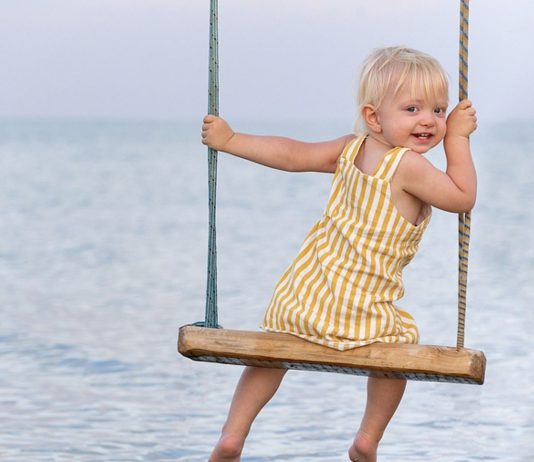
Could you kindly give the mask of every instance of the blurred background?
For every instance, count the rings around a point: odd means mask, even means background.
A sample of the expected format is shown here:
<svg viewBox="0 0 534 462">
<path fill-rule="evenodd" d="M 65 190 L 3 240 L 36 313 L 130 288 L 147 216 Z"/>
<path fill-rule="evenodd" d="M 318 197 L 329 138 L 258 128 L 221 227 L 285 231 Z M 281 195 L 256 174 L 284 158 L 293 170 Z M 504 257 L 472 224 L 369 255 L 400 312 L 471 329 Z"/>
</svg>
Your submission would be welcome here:
<svg viewBox="0 0 534 462">
<path fill-rule="evenodd" d="M 207 251 L 207 184 L 206 149 L 199 143 L 200 121 L 206 111 L 209 2 L 178 0 L 64 0 L 0 2 L 0 459 L 7 461 L 121 461 L 150 460 L 205 461 L 218 435 L 241 368 L 194 363 L 176 354 L 177 327 L 203 318 Z M 385 438 L 380 455 L 382 461 L 531 461 L 533 456 L 534 401 L 530 392 L 534 343 L 531 333 L 534 262 L 533 156 L 532 27 L 534 4 L 521 0 L 511 3 L 471 1 L 469 93 L 478 110 L 480 129 L 471 137 L 479 178 L 479 198 L 473 214 L 465 346 L 484 350 L 488 359 L 486 383 L 483 387 L 413 382 Z M 221 111 L 237 130 L 321 140 L 351 132 L 354 119 L 354 91 L 359 64 L 373 47 L 402 44 L 430 53 L 441 61 L 451 78 L 451 105 L 457 98 L 459 2 L 419 1 L 222 0 L 219 7 Z M 222 155 L 219 159 L 218 220 L 220 321 L 225 327 L 257 329 L 273 288 L 327 202 L 331 176 L 277 172 Z M 297 373 L 287 375 L 283 387 L 255 424 L 243 459 L 249 461 L 343 461 L 364 409 L 365 379 L 338 375 Z M 418 255 L 405 272 L 406 295 L 400 304 L 418 320 L 423 343 L 454 345 L 456 332 L 457 216 L 436 211 Z M 443 152 L 438 147 L 428 158 L 443 167 Z"/>
</svg>

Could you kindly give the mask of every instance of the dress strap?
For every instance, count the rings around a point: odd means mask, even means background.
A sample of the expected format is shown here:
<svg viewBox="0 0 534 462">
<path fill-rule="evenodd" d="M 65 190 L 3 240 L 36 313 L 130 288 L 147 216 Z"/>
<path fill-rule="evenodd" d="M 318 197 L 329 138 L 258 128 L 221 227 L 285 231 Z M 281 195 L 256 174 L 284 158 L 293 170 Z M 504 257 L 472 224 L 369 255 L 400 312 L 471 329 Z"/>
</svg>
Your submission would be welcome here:
<svg viewBox="0 0 534 462">
<path fill-rule="evenodd" d="M 360 135 L 349 142 L 343 151 L 342 156 L 351 163 L 354 163 L 356 157 L 360 149 L 362 144 L 366 137 L 365 135 Z"/>
<path fill-rule="evenodd" d="M 375 175 L 375 177 L 388 181 L 390 181 L 394 174 L 403 156 L 410 148 L 405 148 L 397 147 L 387 153 Z"/>
</svg>

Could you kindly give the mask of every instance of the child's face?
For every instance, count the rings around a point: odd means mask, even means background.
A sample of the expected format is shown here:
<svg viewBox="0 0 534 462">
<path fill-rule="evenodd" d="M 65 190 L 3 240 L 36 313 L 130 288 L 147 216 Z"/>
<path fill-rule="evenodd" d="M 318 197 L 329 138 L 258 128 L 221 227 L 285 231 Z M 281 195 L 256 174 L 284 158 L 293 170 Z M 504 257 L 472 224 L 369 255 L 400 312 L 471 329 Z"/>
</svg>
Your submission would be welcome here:
<svg viewBox="0 0 534 462">
<path fill-rule="evenodd" d="M 446 97 L 435 102 L 431 102 L 426 100 L 424 91 L 414 92 L 404 86 L 394 95 L 392 89 L 384 99 L 380 107 L 376 112 L 381 129 L 379 136 L 383 137 L 385 142 L 392 146 L 399 146 L 406 147 L 418 153 L 423 154 L 441 142 L 446 132 L 446 117 L 447 101 Z"/>
</svg>

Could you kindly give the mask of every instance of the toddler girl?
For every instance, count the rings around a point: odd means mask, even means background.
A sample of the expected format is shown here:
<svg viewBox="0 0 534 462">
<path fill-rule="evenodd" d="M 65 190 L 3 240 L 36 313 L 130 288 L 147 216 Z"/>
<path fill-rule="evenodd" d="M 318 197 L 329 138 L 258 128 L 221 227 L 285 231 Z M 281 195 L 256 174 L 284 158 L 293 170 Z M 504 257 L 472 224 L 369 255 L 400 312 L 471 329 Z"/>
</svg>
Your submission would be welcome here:
<svg viewBox="0 0 534 462">
<path fill-rule="evenodd" d="M 277 285 L 263 321 L 265 330 L 292 334 L 327 347 L 343 350 L 377 342 L 395 342 L 418 343 L 418 329 L 411 315 L 394 304 L 403 294 L 402 271 L 415 254 L 424 231 L 430 219 L 432 206 L 451 212 L 471 211 L 476 197 L 476 175 L 470 152 L 469 136 L 476 128 L 475 110 L 469 100 L 461 101 L 447 117 L 448 83 L 445 72 L 435 59 L 418 51 L 401 47 L 375 49 L 363 64 L 359 84 L 358 100 L 360 135 L 347 135 L 327 142 L 307 143 L 282 137 L 249 135 L 235 132 L 222 118 L 210 115 L 205 117 L 202 132 L 202 142 L 213 148 L 271 167 L 288 171 L 334 172 L 332 188 L 325 212 L 308 234 L 298 254 Z M 222 434 L 208 461 L 239 461 L 246 437 L 256 416 L 277 390 L 286 370 L 246 367 L 238 384 Z M 378 444 L 403 395 L 406 380 L 368 377 L 367 402 L 362 422 L 348 453 L 351 461 L 376 462 Z M 445 172 L 438 170 L 423 155 L 443 140 L 447 163 Z"/>
</svg>

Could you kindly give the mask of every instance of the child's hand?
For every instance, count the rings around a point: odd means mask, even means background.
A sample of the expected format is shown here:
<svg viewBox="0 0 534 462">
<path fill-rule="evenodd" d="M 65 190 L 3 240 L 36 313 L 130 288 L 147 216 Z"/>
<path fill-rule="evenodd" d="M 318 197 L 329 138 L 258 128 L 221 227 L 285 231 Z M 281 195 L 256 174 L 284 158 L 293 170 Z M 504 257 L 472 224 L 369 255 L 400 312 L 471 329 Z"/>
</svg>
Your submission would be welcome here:
<svg viewBox="0 0 534 462">
<path fill-rule="evenodd" d="M 216 150 L 221 150 L 223 151 L 228 142 L 235 134 L 227 122 L 223 119 L 217 116 L 212 115 L 208 115 L 203 118 L 202 133 L 202 143 Z"/>
<path fill-rule="evenodd" d="M 463 100 L 456 106 L 447 118 L 447 136 L 459 136 L 467 138 L 476 130 L 477 124 L 476 111 L 470 100 Z"/>
</svg>

